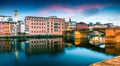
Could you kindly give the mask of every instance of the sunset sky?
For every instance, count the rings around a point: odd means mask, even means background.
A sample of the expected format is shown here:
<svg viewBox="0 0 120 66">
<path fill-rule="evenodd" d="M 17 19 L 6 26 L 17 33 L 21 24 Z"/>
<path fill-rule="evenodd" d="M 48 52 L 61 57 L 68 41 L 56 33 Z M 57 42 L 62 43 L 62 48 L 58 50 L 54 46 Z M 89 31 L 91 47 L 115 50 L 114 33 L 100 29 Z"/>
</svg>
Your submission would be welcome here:
<svg viewBox="0 0 120 66">
<path fill-rule="evenodd" d="M 0 3 L 0 15 L 13 16 L 13 14 L 14 10 L 18 10 L 19 20 L 24 20 L 25 16 L 41 16 L 45 17 L 50 16 L 57 16 L 62 18 L 66 18 L 66 21 L 68 21 L 68 18 L 71 18 L 73 21 L 82 22 L 80 21 L 88 23 L 91 22 L 96 23 L 94 22 L 109 23 L 107 22 L 111 23 L 115 23 L 113 24 L 118 25 L 120 24 L 120 0 L 1 0 Z"/>
</svg>

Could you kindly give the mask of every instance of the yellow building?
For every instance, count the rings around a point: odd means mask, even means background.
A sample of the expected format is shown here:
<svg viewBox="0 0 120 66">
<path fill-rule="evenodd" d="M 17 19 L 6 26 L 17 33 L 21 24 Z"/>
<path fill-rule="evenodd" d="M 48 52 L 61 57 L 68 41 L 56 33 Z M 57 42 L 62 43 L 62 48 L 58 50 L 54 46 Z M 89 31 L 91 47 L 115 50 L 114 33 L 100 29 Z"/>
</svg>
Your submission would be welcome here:
<svg viewBox="0 0 120 66">
<path fill-rule="evenodd" d="M 71 21 L 71 19 L 69 19 L 69 21 L 65 23 L 65 30 L 67 31 L 76 30 L 76 22 L 75 21 Z"/>
</svg>

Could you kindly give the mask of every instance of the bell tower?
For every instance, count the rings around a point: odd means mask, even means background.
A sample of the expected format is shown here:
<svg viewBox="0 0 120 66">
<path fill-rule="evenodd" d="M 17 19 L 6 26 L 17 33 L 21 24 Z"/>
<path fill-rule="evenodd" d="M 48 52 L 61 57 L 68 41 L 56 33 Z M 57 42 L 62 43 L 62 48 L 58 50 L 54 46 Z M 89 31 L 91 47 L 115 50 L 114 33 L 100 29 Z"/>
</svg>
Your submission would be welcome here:
<svg viewBox="0 0 120 66">
<path fill-rule="evenodd" d="M 14 22 L 18 22 L 18 11 L 16 10 L 14 10 Z"/>
</svg>

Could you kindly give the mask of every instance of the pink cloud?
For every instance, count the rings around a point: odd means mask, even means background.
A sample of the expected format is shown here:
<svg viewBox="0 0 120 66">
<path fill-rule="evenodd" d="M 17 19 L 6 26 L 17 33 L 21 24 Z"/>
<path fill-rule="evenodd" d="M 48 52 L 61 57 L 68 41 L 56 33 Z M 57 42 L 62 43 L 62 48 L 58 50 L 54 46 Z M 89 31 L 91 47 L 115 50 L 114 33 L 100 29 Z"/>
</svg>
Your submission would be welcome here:
<svg viewBox="0 0 120 66">
<path fill-rule="evenodd" d="M 74 8 L 66 7 L 63 6 L 58 4 L 53 4 L 47 7 L 41 11 L 42 14 L 46 14 L 50 12 L 51 11 L 63 11 L 68 13 L 81 12 L 82 12 L 87 9 L 91 9 L 96 8 L 100 9 L 106 7 L 106 6 L 110 6 L 110 4 L 101 4 L 103 5 L 99 4 L 86 4 L 82 5 L 74 6 Z"/>
<path fill-rule="evenodd" d="M 62 11 L 70 13 L 73 13 L 75 11 L 73 9 L 61 6 L 62 5 L 55 4 L 53 4 L 49 6 L 41 11 L 43 13 L 48 13 L 50 11 Z"/>
</svg>

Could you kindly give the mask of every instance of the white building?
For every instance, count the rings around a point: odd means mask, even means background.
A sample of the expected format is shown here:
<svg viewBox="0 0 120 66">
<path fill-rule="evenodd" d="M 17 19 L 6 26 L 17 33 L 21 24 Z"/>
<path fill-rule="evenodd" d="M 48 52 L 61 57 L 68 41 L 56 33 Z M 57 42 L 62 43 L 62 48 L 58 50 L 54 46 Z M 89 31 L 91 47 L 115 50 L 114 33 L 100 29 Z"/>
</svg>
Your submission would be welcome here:
<svg viewBox="0 0 120 66">
<path fill-rule="evenodd" d="M 6 16 L 0 15 L 0 22 L 9 22 L 7 21 L 12 22 L 12 16 Z"/>
<path fill-rule="evenodd" d="M 65 22 L 65 30 L 67 31 L 76 30 L 76 23 L 78 22 L 73 21 L 72 22 L 70 18 L 68 22 Z"/>
<path fill-rule="evenodd" d="M 17 33 L 25 33 L 25 23 L 21 21 L 20 20 L 17 24 Z"/>
</svg>

